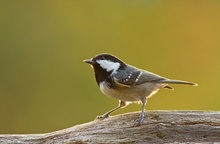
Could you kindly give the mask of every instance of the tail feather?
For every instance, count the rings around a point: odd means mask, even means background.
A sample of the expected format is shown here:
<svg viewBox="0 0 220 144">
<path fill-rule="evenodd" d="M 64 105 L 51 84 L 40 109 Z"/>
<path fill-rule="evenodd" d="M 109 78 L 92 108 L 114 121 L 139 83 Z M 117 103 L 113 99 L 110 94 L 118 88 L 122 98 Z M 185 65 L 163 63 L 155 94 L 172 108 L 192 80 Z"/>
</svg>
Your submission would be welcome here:
<svg viewBox="0 0 220 144">
<path fill-rule="evenodd" d="M 158 83 L 171 84 L 185 84 L 195 86 L 199 85 L 198 84 L 191 82 L 183 81 L 179 80 L 175 80 L 166 79 L 158 81 Z"/>
</svg>

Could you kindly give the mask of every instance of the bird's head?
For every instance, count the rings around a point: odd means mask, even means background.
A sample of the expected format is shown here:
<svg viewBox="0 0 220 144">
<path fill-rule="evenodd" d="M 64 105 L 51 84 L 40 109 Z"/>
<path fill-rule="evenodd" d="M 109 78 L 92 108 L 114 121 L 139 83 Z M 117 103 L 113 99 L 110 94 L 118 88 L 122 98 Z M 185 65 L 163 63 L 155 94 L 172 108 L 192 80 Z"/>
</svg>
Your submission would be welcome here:
<svg viewBox="0 0 220 144">
<path fill-rule="evenodd" d="M 84 60 L 84 62 L 90 64 L 94 68 L 95 72 L 99 71 L 98 73 L 101 72 L 101 71 L 106 72 L 110 74 L 116 73 L 119 69 L 123 69 L 126 65 L 123 61 L 116 57 L 110 54 L 100 54 L 98 55 L 97 55 L 91 59 Z"/>
</svg>

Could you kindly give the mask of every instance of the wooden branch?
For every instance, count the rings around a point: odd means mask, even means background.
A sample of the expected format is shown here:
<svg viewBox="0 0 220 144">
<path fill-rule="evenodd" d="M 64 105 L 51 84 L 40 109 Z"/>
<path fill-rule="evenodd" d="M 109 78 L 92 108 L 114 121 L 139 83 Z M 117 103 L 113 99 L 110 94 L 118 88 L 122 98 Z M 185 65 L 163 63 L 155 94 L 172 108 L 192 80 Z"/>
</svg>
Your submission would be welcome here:
<svg viewBox="0 0 220 144">
<path fill-rule="evenodd" d="M 147 111 L 144 122 L 142 126 L 136 126 L 138 118 L 140 113 L 138 112 L 120 115 L 111 117 L 107 119 L 94 121 L 84 124 L 75 126 L 67 129 L 61 130 L 55 132 L 43 134 L 36 134 L 14 135 L 0 135 L 0 143 L 7 144 L 43 144 L 41 143 L 50 144 L 58 144 L 62 143 L 66 144 L 81 143 L 87 143 L 91 144 L 102 143 L 119 143 L 123 144 L 144 143 L 184 143 L 188 142 L 207 143 L 220 142 L 220 112 L 188 111 Z"/>
</svg>

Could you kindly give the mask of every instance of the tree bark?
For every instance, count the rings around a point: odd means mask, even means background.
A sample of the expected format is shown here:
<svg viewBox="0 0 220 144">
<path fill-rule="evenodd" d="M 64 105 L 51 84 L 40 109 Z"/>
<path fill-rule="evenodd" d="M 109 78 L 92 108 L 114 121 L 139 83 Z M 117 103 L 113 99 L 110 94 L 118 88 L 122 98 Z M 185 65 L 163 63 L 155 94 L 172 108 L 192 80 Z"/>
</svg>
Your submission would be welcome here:
<svg viewBox="0 0 220 144">
<path fill-rule="evenodd" d="M 215 142 L 220 143 L 220 112 L 194 111 L 148 111 L 144 114 L 146 115 L 144 121 L 143 125 L 137 127 L 137 121 L 139 117 L 140 113 L 138 112 L 114 116 L 103 120 L 97 120 L 87 123 L 79 125 L 66 129 L 44 134 L 35 134 L 13 135 L 0 135 L 0 143 L 7 144 L 61 144 L 59 143 L 67 144 L 71 144 L 78 143 L 76 144 L 87 143 L 91 144 L 104 143 L 108 144 L 111 143 L 129 144 L 138 143 L 144 143 L 142 144 L 151 143 L 149 144 L 158 143 L 213 143 Z"/>
</svg>

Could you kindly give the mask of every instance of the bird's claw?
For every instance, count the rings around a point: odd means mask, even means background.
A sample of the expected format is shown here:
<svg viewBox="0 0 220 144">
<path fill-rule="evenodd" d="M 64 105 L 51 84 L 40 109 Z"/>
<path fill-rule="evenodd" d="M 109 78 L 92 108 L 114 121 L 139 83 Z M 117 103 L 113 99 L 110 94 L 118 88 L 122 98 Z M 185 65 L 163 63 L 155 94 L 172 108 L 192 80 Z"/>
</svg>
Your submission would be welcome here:
<svg viewBox="0 0 220 144">
<path fill-rule="evenodd" d="M 137 126 L 141 126 L 143 123 L 144 118 L 142 117 L 138 117 L 140 118 L 135 121 L 138 122 L 134 125 Z"/>
<path fill-rule="evenodd" d="M 98 116 L 94 119 L 97 120 L 102 120 L 109 117 L 109 115 L 100 115 L 102 116 Z"/>
</svg>

